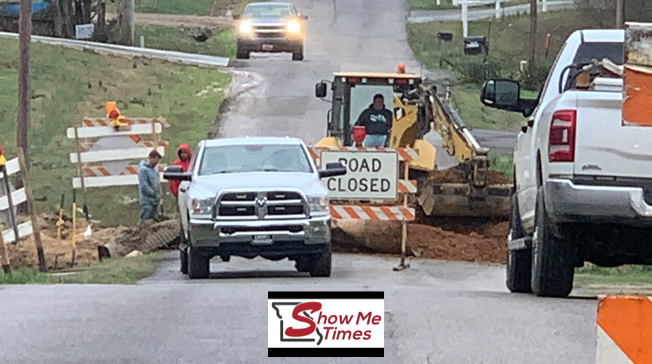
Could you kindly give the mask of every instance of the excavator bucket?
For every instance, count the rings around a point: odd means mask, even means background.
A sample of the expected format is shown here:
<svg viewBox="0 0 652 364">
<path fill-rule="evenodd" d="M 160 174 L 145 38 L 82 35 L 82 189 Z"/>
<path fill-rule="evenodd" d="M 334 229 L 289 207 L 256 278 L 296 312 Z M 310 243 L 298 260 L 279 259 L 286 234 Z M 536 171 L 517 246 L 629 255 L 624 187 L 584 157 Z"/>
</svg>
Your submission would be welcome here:
<svg viewBox="0 0 652 364">
<path fill-rule="evenodd" d="M 418 202 L 424 214 L 430 217 L 458 217 L 487 218 L 508 219 L 510 211 L 510 194 L 512 186 L 508 184 L 498 185 L 489 185 L 484 188 L 482 196 L 472 196 L 471 189 L 467 183 L 437 183 L 427 179 L 418 189 Z"/>
</svg>

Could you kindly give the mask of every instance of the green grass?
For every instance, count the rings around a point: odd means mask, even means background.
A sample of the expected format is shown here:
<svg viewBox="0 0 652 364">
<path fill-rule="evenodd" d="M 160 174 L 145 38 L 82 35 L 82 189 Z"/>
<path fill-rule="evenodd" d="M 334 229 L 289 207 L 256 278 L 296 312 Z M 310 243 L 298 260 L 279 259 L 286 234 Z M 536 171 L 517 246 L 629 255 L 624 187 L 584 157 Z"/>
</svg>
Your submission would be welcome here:
<svg viewBox="0 0 652 364">
<path fill-rule="evenodd" d="M 158 264 L 163 258 L 163 254 L 157 252 L 150 254 L 132 257 L 93 263 L 89 268 L 71 272 L 73 274 L 58 274 L 40 273 L 36 269 L 24 267 L 7 274 L 0 271 L 0 284 L 132 284 L 153 274 L 156 269 Z"/>
<path fill-rule="evenodd" d="M 66 129 L 81 122 L 83 117 L 105 117 L 104 105 L 108 101 L 117 101 L 121 112 L 128 117 L 165 117 L 172 126 L 163 130 L 162 138 L 170 142 L 171 149 L 164 157 L 161 163 L 171 163 L 175 156 L 176 145 L 183 142 L 194 146 L 212 128 L 216 128 L 219 105 L 223 98 L 222 90 L 230 80 L 230 75 L 211 69 L 177 65 L 151 60 L 134 60 L 99 55 L 37 43 L 31 45 L 31 89 L 32 95 L 29 157 L 31 161 L 30 180 L 34 193 L 37 212 L 52 212 L 59 203 L 61 193 L 66 192 L 66 204 L 70 209 L 72 181 L 77 169 L 70 163 L 69 154 L 75 151 L 74 141 L 66 138 Z M 138 222 L 137 186 L 88 189 L 87 202 L 91 217 L 101 221 L 101 226 L 134 225 Z M 5 146 L 5 154 L 10 157 L 16 155 L 15 138 L 17 67 L 17 42 L 12 39 L 0 39 L 0 47 L 5 50 L 5 56 L 0 63 L 0 122 L 0 145 Z M 196 94 L 212 85 L 218 89 L 201 96 Z M 164 202 L 169 212 L 175 204 L 170 196 Z M 80 191 L 77 202 L 80 206 L 84 200 Z"/>
<path fill-rule="evenodd" d="M 512 179 L 513 175 L 513 155 L 498 155 L 489 153 L 489 157 L 490 165 L 488 169 L 500 172 L 508 178 Z"/>
<path fill-rule="evenodd" d="M 194 0 L 190 1 L 186 0 L 136 0 L 136 12 L 145 13 L 170 14 L 176 15 L 223 16 L 227 10 L 231 10 L 235 14 L 241 13 L 247 3 L 252 2 L 251 0 Z"/>
<path fill-rule="evenodd" d="M 458 21 L 406 24 L 408 41 L 416 57 L 429 69 L 441 69 L 449 72 L 459 77 L 465 65 L 482 63 L 483 56 L 466 56 L 463 52 L 462 23 Z M 500 65 L 500 77 L 519 78 L 519 62 L 527 58 L 527 39 L 529 31 L 529 17 L 524 15 L 469 22 L 469 35 L 487 35 L 489 46 L 489 59 Z M 545 68 L 550 66 L 563 43 L 572 32 L 578 29 L 611 26 L 610 19 L 607 15 L 602 18 L 592 13 L 566 10 L 539 14 L 537 44 L 537 65 Z M 462 119 L 471 128 L 482 128 L 504 130 L 518 130 L 525 120 L 522 115 L 486 107 L 481 104 L 479 98 L 481 79 L 472 84 L 457 83 L 452 88 L 455 104 Z M 453 42 L 439 42 L 436 36 L 438 32 L 449 32 L 453 34 Z M 537 92 L 525 89 L 521 97 L 536 97 Z M 546 51 L 545 42 L 547 33 L 551 35 L 550 47 Z"/>
<path fill-rule="evenodd" d="M 212 30 L 213 34 L 209 39 L 204 42 L 197 42 L 188 32 L 178 28 L 155 25 L 142 25 L 136 26 L 135 33 L 135 38 L 139 39 L 140 35 L 145 37 L 145 47 L 150 48 L 200 54 L 232 58 L 235 57 L 235 39 L 231 30 L 218 29 Z"/>
<path fill-rule="evenodd" d="M 576 280 L 581 284 L 602 284 L 633 283 L 652 283 L 652 266 L 634 265 L 628 265 L 612 268 L 606 268 L 587 263 L 584 267 L 576 269 Z"/>
</svg>

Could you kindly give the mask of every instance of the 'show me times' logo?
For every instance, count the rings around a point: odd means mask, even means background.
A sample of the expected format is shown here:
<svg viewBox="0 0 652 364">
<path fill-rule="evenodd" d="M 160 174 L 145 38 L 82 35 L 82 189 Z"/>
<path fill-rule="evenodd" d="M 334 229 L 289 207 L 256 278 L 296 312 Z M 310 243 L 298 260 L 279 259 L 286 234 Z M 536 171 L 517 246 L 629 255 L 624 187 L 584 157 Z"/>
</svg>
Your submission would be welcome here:
<svg viewBox="0 0 652 364">
<path fill-rule="evenodd" d="M 268 292 L 268 357 L 384 357 L 384 292 Z"/>
</svg>

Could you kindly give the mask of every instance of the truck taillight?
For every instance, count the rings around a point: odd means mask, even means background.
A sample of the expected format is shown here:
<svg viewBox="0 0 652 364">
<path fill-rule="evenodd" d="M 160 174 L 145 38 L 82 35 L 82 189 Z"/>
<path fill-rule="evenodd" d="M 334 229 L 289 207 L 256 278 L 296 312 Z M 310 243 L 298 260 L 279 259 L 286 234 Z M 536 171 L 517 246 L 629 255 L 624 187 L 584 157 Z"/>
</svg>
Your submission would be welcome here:
<svg viewBox="0 0 652 364">
<path fill-rule="evenodd" d="M 575 146 L 576 114 L 576 110 L 558 110 L 553 114 L 549 134 L 549 148 L 548 152 L 549 162 L 574 162 Z"/>
</svg>

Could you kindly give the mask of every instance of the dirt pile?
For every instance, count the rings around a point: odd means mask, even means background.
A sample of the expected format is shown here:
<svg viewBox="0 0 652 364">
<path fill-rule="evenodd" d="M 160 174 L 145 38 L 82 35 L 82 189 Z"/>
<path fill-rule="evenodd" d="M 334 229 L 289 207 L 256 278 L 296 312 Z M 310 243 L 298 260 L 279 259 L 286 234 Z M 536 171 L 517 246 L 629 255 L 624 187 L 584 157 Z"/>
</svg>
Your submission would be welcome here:
<svg viewBox="0 0 652 364">
<path fill-rule="evenodd" d="M 92 235 L 84 236 L 88 224 L 82 219 L 76 223 L 75 268 L 86 267 L 99 260 L 98 247 L 111 242 L 116 242 L 127 250 L 126 254 L 133 250 L 151 251 L 170 247 L 166 246 L 149 247 L 155 239 L 160 240 L 164 238 L 172 241 L 178 234 L 178 222 L 171 217 L 167 220 L 155 224 L 153 234 L 147 238 L 145 245 L 141 243 L 141 237 L 138 229 L 124 227 L 104 228 L 91 227 Z M 71 239 L 73 231 L 70 219 L 64 216 L 64 222 L 61 227 L 60 239 L 57 239 L 57 227 L 58 215 L 44 214 L 37 219 L 40 232 L 43 249 L 48 270 L 58 270 L 71 268 L 72 254 L 73 248 Z M 38 268 L 38 259 L 33 235 L 26 239 L 7 245 L 12 268 L 29 267 Z M 26 221 L 26 217 L 20 217 L 19 222 Z"/>
<path fill-rule="evenodd" d="M 407 245 L 409 254 L 417 257 L 446 260 L 494 263 L 506 263 L 506 248 L 507 222 L 487 225 L 481 233 L 474 231 L 467 233 L 448 231 L 442 228 L 414 223 L 408 224 Z M 402 229 L 400 222 L 343 220 L 335 222 L 333 232 L 333 248 L 340 251 L 393 254 L 400 254 Z"/>
</svg>

